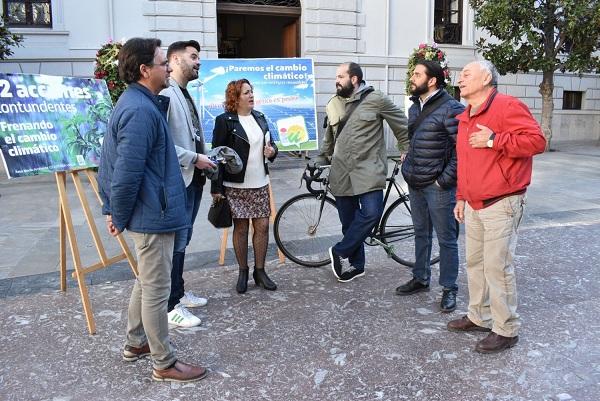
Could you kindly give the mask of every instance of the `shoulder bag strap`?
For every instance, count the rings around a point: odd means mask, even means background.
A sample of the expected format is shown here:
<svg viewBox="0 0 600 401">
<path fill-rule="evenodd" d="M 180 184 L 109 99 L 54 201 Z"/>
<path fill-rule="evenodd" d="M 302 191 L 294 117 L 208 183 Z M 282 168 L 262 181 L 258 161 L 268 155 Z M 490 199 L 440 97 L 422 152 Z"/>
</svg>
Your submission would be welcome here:
<svg viewBox="0 0 600 401">
<path fill-rule="evenodd" d="M 441 96 L 437 99 L 427 106 L 428 106 L 424 111 L 423 109 L 416 119 L 408 128 L 409 132 L 409 136 L 412 137 L 414 133 L 426 117 L 434 111 L 443 103 L 447 100 L 446 96 Z"/>
<path fill-rule="evenodd" d="M 374 91 L 372 87 L 364 90 L 361 94 L 359 99 L 351 103 L 349 107 L 347 108 L 346 113 L 343 118 L 338 124 L 336 139 L 340 135 L 347 122 L 352 114 L 363 100 L 367 97 L 368 94 Z"/>
</svg>

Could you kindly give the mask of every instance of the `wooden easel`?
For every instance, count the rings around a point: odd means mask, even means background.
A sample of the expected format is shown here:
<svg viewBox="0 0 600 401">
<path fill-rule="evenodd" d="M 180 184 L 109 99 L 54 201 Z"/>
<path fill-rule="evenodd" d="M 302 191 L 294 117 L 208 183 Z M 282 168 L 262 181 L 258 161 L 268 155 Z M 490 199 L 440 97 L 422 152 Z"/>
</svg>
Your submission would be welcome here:
<svg viewBox="0 0 600 401">
<path fill-rule="evenodd" d="M 224 265 L 225 261 L 225 253 L 227 248 L 228 238 L 228 228 L 224 228 L 222 232 L 221 237 L 221 243 L 219 259 L 219 265 Z M 273 226 L 275 218 L 276 212 L 275 204 L 271 184 L 269 183 L 268 187 L 269 193 L 271 214 L 270 219 L 271 226 Z M 285 262 L 285 257 L 279 248 L 277 250 L 280 263 Z M 252 227 L 250 224 L 250 228 Z"/>
<path fill-rule="evenodd" d="M 66 240 L 68 239 L 74 265 L 73 277 L 77 279 L 79 289 L 90 334 L 97 333 L 85 278 L 87 274 L 111 265 L 126 258 L 133 272 L 137 277 L 137 263 L 130 251 L 122 233 L 117 238 L 123 252 L 113 257 L 107 256 L 88 202 L 79 174 L 82 172 L 86 174 L 98 200 L 102 203 L 98 189 L 98 185 L 94 175 L 90 169 L 61 172 L 56 172 L 55 176 L 59 195 L 59 207 L 60 267 L 61 291 L 66 292 L 67 288 L 66 277 Z M 86 267 L 82 266 L 81 258 L 72 219 L 72 214 L 68 200 L 66 182 L 67 175 L 71 176 L 81 204 L 97 250 L 101 261 Z"/>
</svg>

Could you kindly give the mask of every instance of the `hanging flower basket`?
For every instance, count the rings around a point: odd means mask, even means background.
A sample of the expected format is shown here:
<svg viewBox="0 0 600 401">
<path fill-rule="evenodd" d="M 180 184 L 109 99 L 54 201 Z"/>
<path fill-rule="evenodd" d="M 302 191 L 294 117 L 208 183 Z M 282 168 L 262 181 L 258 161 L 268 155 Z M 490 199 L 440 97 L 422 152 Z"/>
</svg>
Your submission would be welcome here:
<svg viewBox="0 0 600 401">
<path fill-rule="evenodd" d="M 119 77 L 118 70 L 118 54 L 123 44 L 122 42 L 114 42 L 110 39 L 109 42 L 103 45 L 96 54 L 94 74 L 94 77 L 98 79 L 105 79 L 113 104 L 114 105 L 127 86 Z"/>
<path fill-rule="evenodd" d="M 421 60 L 432 61 L 436 61 L 440 63 L 444 74 L 446 86 L 446 90 L 451 94 L 454 92 L 450 76 L 450 70 L 449 70 L 445 52 L 439 48 L 435 42 L 432 44 L 420 43 L 417 49 L 415 48 L 409 58 L 408 64 L 408 68 L 405 82 L 406 84 L 406 91 L 407 95 L 410 94 L 410 79 L 414 71 L 417 62 Z"/>
</svg>

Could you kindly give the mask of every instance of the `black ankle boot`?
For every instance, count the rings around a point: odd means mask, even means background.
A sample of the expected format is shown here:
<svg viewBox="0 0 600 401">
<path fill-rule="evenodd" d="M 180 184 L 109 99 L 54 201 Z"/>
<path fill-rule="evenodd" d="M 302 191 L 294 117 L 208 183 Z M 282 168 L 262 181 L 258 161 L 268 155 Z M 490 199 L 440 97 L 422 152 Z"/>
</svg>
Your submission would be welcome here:
<svg viewBox="0 0 600 401">
<path fill-rule="evenodd" d="M 241 267 L 239 270 L 238 282 L 237 280 L 236 291 L 240 294 L 245 293 L 247 290 L 247 286 L 249 270 L 248 268 L 242 269 Z"/>
<path fill-rule="evenodd" d="M 254 267 L 253 276 L 256 285 L 262 287 L 266 290 L 273 291 L 277 289 L 277 285 L 268 277 L 264 269 L 265 268 L 259 269 Z"/>
</svg>

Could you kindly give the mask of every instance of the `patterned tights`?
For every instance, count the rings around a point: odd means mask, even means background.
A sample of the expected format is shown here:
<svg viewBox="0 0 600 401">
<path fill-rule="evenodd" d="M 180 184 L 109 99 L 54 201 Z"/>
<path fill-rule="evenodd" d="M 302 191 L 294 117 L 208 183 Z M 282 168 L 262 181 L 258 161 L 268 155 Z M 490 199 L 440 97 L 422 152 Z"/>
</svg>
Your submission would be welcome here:
<svg viewBox="0 0 600 401">
<path fill-rule="evenodd" d="M 252 219 L 253 231 L 252 243 L 254 250 L 254 258 L 255 268 L 259 269 L 264 268 L 269 238 L 269 217 Z M 248 243 L 249 219 L 233 219 L 234 223 L 233 238 L 233 245 L 237 261 L 240 269 L 248 269 Z"/>
</svg>

